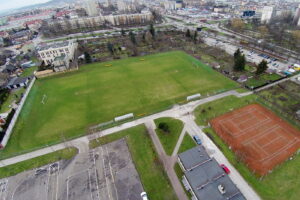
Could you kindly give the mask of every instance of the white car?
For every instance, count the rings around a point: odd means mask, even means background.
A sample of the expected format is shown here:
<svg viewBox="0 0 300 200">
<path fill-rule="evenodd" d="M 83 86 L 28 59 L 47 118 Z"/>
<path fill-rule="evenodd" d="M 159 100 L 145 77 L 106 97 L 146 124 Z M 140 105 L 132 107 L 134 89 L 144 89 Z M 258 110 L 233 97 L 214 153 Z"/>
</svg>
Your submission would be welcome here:
<svg viewBox="0 0 300 200">
<path fill-rule="evenodd" d="M 148 198 L 146 192 L 142 192 L 141 194 L 142 200 L 148 200 Z"/>
</svg>

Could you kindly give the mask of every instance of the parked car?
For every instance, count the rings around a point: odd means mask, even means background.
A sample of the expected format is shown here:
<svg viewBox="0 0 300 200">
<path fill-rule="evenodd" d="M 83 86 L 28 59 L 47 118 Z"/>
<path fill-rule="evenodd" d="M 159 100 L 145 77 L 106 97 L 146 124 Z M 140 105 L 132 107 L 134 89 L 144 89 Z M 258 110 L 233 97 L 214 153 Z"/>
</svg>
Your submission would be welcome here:
<svg viewBox="0 0 300 200">
<path fill-rule="evenodd" d="M 142 200 L 148 200 L 148 198 L 146 192 L 142 192 L 141 194 Z"/>
<path fill-rule="evenodd" d="M 230 174 L 230 171 L 228 167 L 223 164 L 222 164 L 219 166 L 223 169 L 226 174 Z"/>
<path fill-rule="evenodd" d="M 201 138 L 200 140 L 199 136 L 195 135 L 194 135 L 193 138 L 199 146 L 200 145 L 202 144 Z"/>
</svg>

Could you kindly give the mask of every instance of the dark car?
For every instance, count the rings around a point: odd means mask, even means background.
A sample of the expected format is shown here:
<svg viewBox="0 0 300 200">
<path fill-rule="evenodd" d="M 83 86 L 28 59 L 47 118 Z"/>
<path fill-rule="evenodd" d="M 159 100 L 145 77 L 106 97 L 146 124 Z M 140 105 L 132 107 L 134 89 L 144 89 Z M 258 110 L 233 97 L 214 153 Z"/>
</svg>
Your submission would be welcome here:
<svg viewBox="0 0 300 200">
<path fill-rule="evenodd" d="M 200 145 L 202 144 L 201 138 L 200 140 L 199 136 L 195 135 L 194 135 L 193 138 L 199 146 Z"/>
</svg>

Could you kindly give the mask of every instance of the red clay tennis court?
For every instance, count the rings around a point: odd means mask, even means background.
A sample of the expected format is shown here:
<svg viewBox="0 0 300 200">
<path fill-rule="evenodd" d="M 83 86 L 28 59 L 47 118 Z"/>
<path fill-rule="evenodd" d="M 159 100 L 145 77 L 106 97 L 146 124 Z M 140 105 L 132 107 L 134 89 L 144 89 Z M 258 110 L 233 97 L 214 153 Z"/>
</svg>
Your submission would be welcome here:
<svg viewBox="0 0 300 200">
<path fill-rule="evenodd" d="M 300 146 L 300 131 L 297 130 L 284 121 L 269 110 L 257 104 L 252 104 L 233 111 L 213 119 L 210 123 L 216 132 L 231 148 L 236 154 L 240 158 L 246 163 L 251 170 L 260 175 L 265 175 L 277 165 L 288 159 Z"/>
</svg>

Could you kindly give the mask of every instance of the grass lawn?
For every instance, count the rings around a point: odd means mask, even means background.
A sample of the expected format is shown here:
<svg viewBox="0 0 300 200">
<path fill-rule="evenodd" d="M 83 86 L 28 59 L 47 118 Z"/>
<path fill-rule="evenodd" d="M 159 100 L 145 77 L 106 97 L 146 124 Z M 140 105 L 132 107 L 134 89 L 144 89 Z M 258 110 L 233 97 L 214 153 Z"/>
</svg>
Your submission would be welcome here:
<svg viewBox="0 0 300 200">
<path fill-rule="evenodd" d="M 157 128 L 156 131 L 156 132 L 165 151 L 167 155 L 172 155 L 174 149 L 176 145 L 184 125 L 183 126 L 183 122 L 177 119 L 171 118 L 166 118 L 161 118 L 154 120 L 155 123 Z M 170 132 L 168 133 L 167 133 L 160 129 L 158 127 L 160 123 L 166 123 L 169 127 Z"/>
<path fill-rule="evenodd" d="M 109 143 L 122 138 L 125 137 L 134 163 L 139 175 L 144 188 L 148 195 L 149 199 L 162 200 L 173 200 L 177 199 L 177 198 L 170 184 L 167 176 L 159 159 L 149 135 L 148 135 L 147 131 L 143 125 L 140 125 L 135 127 L 116 133 L 103 137 L 94 140 L 90 142 L 90 147 L 94 148 L 100 145 Z"/>
<path fill-rule="evenodd" d="M 32 66 L 34 67 L 26 68 L 20 76 L 21 77 L 26 77 L 34 74 L 32 73 L 37 70 L 37 66 Z"/>
<path fill-rule="evenodd" d="M 280 75 L 276 74 L 269 74 L 265 73 L 265 74 L 260 75 L 258 78 L 254 77 L 247 80 L 246 85 L 251 88 L 251 87 L 255 87 L 254 88 L 265 84 L 271 81 L 271 82 L 281 79 L 279 78 L 283 78 Z"/>
<path fill-rule="evenodd" d="M 9 107 L 14 101 L 18 101 L 21 97 L 22 92 L 24 95 L 25 91 L 25 88 L 21 87 L 22 88 L 15 89 L 11 91 L 10 92 L 7 98 L 3 103 L 0 108 L 0 113 L 8 112 L 11 108 Z"/>
<path fill-rule="evenodd" d="M 187 133 L 186 132 L 180 147 L 178 153 L 179 154 L 192 148 L 196 146 L 197 146 L 197 145 L 190 135 Z"/>
<path fill-rule="evenodd" d="M 254 87 L 253 88 L 261 86 L 267 83 L 266 82 L 266 81 L 262 79 L 252 78 L 251 78 L 246 81 L 246 85 L 250 88 Z"/>
<path fill-rule="evenodd" d="M 235 96 L 228 96 L 202 105 L 196 108 L 194 112 L 196 119 L 196 123 L 199 125 L 207 125 L 209 120 L 218 116 L 226 113 L 233 110 L 234 109 L 240 108 L 249 104 L 250 103 L 255 102 L 256 96 L 254 95 L 250 95 L 240 98 L 239 98 Z"/>
<path fill-rule="evenodd" d="M 250 91 L 244 88 L 239 88 L 235 90 L 239 93 L 243 93 L 248 92 Z"/>
<path fill-rule="evenodd" d="M 57 151 L 41 156 L 24 161 L 14 164 L 5 167 L 1 167 L 0 170 L 0 178 L 2 178 L 12 176 L 22 172 L 25 171 L 43 166 L 60 160 L 65 159 L 67 160 L 73 158 L 78 152 L 77 148 L 68 148 Z"/>
<path fill-rule="evenodd" d="M 261 77 L 263 80 L 270 81 L 274 81 L 279 79 L 283 77 L 279 75 L 274 73 L 275 74 L 270 74 L 264 73 L 266 74 L 261 75 Z"/>
<path fill-rule="evenodd" d="M 0 154 L 0 155 L 28 150 L 48 144 L 62 141 L 62 137 L 67 138 L 74 137 L 85 134 L 89 126 L 112 120 L 114 117 L 133 112 L 136 116 L 148 114 L 163 110 L 178 102 L 185 100 L 186 96 L 197 93 L 203 93 L 225 90 L 235 88 L 237 84 L 202 63 L 198 60 L 181 51 L 174 51 L 165 53 L 151 55 L 142 57 L 138 57 L 103 63 L 95 63 L 83 66 L 77 71 L 41 79 L 37 80 L 30 93 L 25 104 L 9 141 L 6 147 Z M 45 104 L 41 103 L 45 94 Z"/>
<path fill-rule="evenodd" d="M 245 179 L 255 190 L 261 197 L 262 199 L 269 200 L 298 200 L 300 195 L 300 181 L 299 183 L 300 175 L 300 155 L 295 156 L 293 160 L 287 161 L 273 170 L 273 172 L 265 177 L 261 180 L 253 174 L 252 174 L 244 163 L 238 161 L 238 159 L 232 151 L 228 147 L 212 129 L 208 128 L 209 129 L 204 129 L 204 132 L 208 133 L 209 136 L 220 149 L 233 166 L 234 166 Z"/>
</svg>

